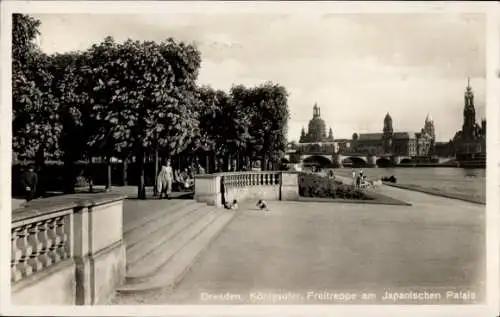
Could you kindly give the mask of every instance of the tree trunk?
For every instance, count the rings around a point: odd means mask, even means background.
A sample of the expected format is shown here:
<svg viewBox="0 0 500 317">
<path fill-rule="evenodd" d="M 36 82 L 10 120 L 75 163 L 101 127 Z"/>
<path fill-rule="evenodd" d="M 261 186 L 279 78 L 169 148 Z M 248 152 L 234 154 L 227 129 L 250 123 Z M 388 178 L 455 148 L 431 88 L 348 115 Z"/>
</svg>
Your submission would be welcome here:
<svg viewBox="0 0 500 317">
<path fill-rule="evenodd" d="M 139 168 L 139 173 L 138 194 L 138 198 L 143 200 L 146 199 L 145 177 L 145 173 L 144 168 L 145 168 L 144 164 L 145 156 L 144 149 L 141 147 L 139 150 L 138 160 Z"/>
<path fill-rule="evenodd" d="M 223 172 L 228 172 L 229 170 L 230 155 L 229 154 L 225 154 L 223 160 Z"/>
<path fill-rule="evenodd" d="M 65 155 L 63 158 L 64 170 L 64 193 L 67 194 L 71 194 L 75 193 L 75 181 L 74 168 L 74 164 L 73 160 L 69 155 Z"/>
<path fill-rule="evenodd" d="M 210 170 L 210 162 L 209 153 L 207 152 L 205 152 L 205 172 L 208 174 Z"/>
<path fill-rule="evenodd" d="M 37 152 L 36 151 L 35 158 L 35 171 L 37 171 L 38 177 L 38 182 L 35 195 L 39 196 L 43 196 L 45 192 L 46 188 L 46 184 L 44 183 L 45 179 L 42 175 L 44 174 L 45 170 L 44 168 L 45 164 L 45 152 L 44 150 L 41 146 Z"/>
<path fill-rule="evenodd" d="M 87 167 L 87 172 L 86 174 L 87 180 L 89 187 L 89 192 L 92 193 L 93 193 L 93 164 L 92 155 L 91 157 L 90 155 L 89 160 Z"/>
<path fill-rule="evenodd" d="M 236 166 L 238 171 L 242 171 L 242 167 L 240 154 L 239 151 L 236 154 L 236 158 L 237 156 L 236 160 L 237 166 Z"/>
<path fill-rule="evenodd" d="M 43 167 L 45 163 L 45 152 L 43 148 L 41 146 L 36 153 L 35 156 L 35 166 L 37 169 Z"/>
<path fill-rule="evenodd" d="M 127 186 L 128 184 L 128 159 L 127 157 L 123 159 L 123 163 L 122 178 L 122 182 L 123 186 Z"/>
<path fill-rule="evenodd" d="M 106 165 L 107 175 L 105 191 L 109 191 L 111 190 L 112 182 L 112 171 L 111 156 L 108 156 L 106 159 Z"/>
<path fill-rule="evenodd" d="M 153 195 L 155 198 L 158 194 L 157 189 L 157 176 L 159 172 L 159 161 L 158 152 L 158 148 L 156 147 L 154 151 L 154 182 Z"/>
<path fill-rule="evenodd" d="M 217 169 L 217 158 L 216 153 L 214 150 L 211 154 L 211 163 L 210 167 L 211 169 L 210 173 L 215 173 Z"/>
</svg>

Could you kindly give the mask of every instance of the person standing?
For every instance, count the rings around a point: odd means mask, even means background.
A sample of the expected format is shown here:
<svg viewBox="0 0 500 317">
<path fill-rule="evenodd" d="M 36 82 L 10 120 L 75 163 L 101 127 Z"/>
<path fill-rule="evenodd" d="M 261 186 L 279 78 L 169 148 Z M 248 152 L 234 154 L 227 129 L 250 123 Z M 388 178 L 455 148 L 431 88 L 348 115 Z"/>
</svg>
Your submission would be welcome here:
<svg viewBox="0 0 500 317">
<path fill-rule="evenodd" d="M 158 176 L 157 183 L 157 189 L 159 194 L 159 198 L 162 199 L 163 195 L 163 193 L 168 200 L 172 191 L 173 172 L 170 159 L 168 159 L 165 164 L 166 165 L 162 165 L 161 169 Z"/>
<path fill-rule="evenodd" d="M 28 202 L 34 199 L 35 197 L 36 192 L 36 188 L 38 181 L 38 175 L 34 172 L 34 168 L 33 165 L 29 165 L 28 170 L 23 173 L 22 178 L 22 183 L 24 190 L 26 201 Z"/>
<path fill-rule="evenodd" d="M 356 184 L 356 172 L 354 169 L 352 172 L 352 183 L 354 187 Z"/>
<path fill-rule="evenodd" d="M 200 165 L 202 164 L 198 164 L 198 174 L 206 174 L 206 173 L 205 169 Z"/>
</svg>

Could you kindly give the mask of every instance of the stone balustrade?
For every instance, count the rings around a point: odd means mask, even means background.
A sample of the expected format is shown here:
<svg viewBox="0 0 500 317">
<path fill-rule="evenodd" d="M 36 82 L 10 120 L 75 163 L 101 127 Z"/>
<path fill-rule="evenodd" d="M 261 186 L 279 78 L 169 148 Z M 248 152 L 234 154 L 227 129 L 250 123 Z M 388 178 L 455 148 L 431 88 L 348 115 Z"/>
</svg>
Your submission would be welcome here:
<svg viewBox="0 0 500 317">
<path fill-rule="evenodd" d="M 195 175 L 195 193 L 194 197 L 197 201 L 221 207 L 224 201 L 231 201 L 234 199 L 241 201 L 254 199 L 277 200 L 293 200 L 298 199 L 298 173 L 286 171 L 253 171 L 251 172 L 238 172 L 220 173 L 200 175 Z"/>
<path fill-rule="evenodd" d="M 92 305 L 106 302 L 113 293 L 115 288 L 123 282 L 125 274 L 125 250 L 123 242 L 122 222 L 123 202 L 125 196 L 111 193 L 69 195 L 32 201 L 25 207 L 14 210 L 12 214 L 11 245 L 11 293 L 13 305 Z"/>
</svg>

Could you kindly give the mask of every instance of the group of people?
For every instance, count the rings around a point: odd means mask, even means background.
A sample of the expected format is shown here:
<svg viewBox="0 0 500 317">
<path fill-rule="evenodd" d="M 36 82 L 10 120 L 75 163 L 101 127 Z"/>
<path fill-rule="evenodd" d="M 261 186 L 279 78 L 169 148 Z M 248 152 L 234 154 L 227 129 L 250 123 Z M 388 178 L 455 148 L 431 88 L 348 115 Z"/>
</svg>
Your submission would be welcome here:
<svg viewBox="0 0 500 317">
<path fill-rule="evenodd" d="M 192 190 L 194 187 L 194 176 L 197 174 L 206 174 L 205 169 L 197 162 L 191 166 L 182 170 L 183 171 L 177 170 L 174 171 L 171 165 L 171 160 L 167 159 L 163 165 L 161 166 L 160 171 L 157 177 L 157 192 L 161 200 L 164 197 L 168 199 L 173 189 L 174 184 L 178 185 L 182 190 Z"/>
<path fill-rule="evenodd" d="M 357 173 L 354 169 L 352 173 L 353 182 L 353 186 L 359 188 L 363 188 L 368 186 L 366 175 L 364 175 L 364 171 L 362 170 L 361 170 L 358 172 Z"/>
<path fill-rule="evenodd" d="M 230 202 L 225 202 L 224 204 L 224 208 L 231 210 L 235 210 L 238 209 L 238 201 L 235 199 L 234 199 Z M 263 211 L 269 211 L 268 206 L 267 208 L 267 203 L 265 200 L 259 199 L 256 205 L 256 206 L 258 210 Z"/>
</svg>

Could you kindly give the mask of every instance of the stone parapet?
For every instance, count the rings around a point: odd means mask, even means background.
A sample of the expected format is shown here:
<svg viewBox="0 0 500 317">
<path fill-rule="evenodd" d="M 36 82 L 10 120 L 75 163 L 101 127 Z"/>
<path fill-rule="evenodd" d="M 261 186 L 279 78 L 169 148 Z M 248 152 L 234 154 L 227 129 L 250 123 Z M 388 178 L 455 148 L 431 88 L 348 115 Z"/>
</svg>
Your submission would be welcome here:
<svg viewBox="0 0 500 317">
<path fill-rule="evenodd" d="M 12 218 L 11 241 L 11 293 L 12 303 L 18 305 L 91 305 L 105 303 L 123 281 L 125 276 L 125 248 L 123 242 L 123 201 L 126 196 L 113 193 L 100 193 L 98 194 L 79 194 L 36 200 L 19 209 L 13 211 Z"/>
<path fill-rule="evenodd" d="M 294 200 L 298 199 L 298 172 L 276 171 L 255 171 L 251 172 L 237 172 L 197 175 L 195 178 L 195 193 L 194 198 L 199 202 L 205 202 L 211 205 L 222 206 L 222 200 L 231 201 L 235 199 L 239 201 L 258 199 L 273 200 Z"/>
</svg>

